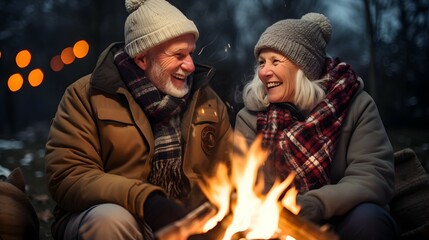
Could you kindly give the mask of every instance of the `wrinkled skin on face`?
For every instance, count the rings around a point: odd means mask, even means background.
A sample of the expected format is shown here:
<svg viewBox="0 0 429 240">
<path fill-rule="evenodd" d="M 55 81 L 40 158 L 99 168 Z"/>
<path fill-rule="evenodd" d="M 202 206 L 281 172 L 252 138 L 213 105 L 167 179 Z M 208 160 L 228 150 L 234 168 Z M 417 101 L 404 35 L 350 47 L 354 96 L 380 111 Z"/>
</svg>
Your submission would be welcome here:
<svg viewBox="0 0 429 240">
<path fill-rule="evenodd" d="M 154 85 L 159 90 L 164 93 L 179 98 L 185 96 L 189 91 L 190 85 L 188 76 L 195 71 L 195 66 L 192 58 L 192 54 L 195 49 L 195 39 L 193 34 L 185 34 L 165 42 L 149 50 L 148 52 L 140 54 L 135 57 L 135 62 L 145 71 L 148 78 Z"/>
<path fill-rule="evenodd" d="M 292 103 L 295 95 L 296 83 L 296 75 L 299 68 L 298 66 L 277 51 L 270 49 L 263 49 L 260 53 L 258 57 L 258 75 L 260 79 L 263 83 L 266 88 L 269 102 L 273 103 L 288 102 Z"/>
</svg>

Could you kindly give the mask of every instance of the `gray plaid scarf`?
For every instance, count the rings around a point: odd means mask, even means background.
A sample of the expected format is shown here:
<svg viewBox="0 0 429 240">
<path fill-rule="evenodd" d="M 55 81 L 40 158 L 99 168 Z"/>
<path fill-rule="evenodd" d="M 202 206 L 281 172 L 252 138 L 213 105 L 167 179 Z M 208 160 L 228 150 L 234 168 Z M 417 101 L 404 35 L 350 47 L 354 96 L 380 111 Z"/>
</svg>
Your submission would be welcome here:
<svg viewBox="0 0 429 240">
<path fill-rule="evenodd" d="M 151 160 L 151 172 L 148 181 L 163 188 L 170 197 L 179 198 L 186 196 L 189 192 L 189 183 L 182 170 L 182 147 L 180 125 L 180 114 L 186 105 L 187 101 L 187 95 L 183 98 L 177 98 L 161 93 L 147 78 L 145 74 L 125 52 L 121 51 L 115 55 L 115 61 L 123 80 L 139 105 L 149 117 L 155 140 L 155 147 L 154 154 Z"/>
</svg>

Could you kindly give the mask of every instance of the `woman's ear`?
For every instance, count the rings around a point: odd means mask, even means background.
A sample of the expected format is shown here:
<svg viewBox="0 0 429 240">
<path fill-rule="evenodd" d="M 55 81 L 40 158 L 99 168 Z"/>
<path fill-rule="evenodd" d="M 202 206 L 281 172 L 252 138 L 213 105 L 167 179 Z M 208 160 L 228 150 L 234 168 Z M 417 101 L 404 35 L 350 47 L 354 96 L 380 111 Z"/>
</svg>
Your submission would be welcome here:
<svg viewBox="0 0 429 240">
<path fill-rule="evenodd" d="M 147 55 L 143 53 L 136 55 L 134 58 L 135 63 L 142 69 L 145 70 L 147 70 L 148 64 Z"/>
</svg>

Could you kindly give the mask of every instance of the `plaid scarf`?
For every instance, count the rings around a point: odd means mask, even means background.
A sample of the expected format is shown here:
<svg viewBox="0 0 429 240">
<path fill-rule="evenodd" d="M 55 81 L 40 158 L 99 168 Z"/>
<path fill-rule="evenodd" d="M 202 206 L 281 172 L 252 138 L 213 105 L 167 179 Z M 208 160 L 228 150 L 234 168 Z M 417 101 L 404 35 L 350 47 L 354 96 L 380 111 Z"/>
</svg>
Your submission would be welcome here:
<svg viewBox="0 0 429 240">
<path fill-rule="evenodd" d="M 267 160 L 266 164 L 266 168 L 277 176 L 283 179 L 293 170 L 296 174 L 296 178 L 295 182 L 297 189 L 301 192 L 318 188 L 330 183 L 329 172 L 331 162 L 335 153 L 336 143 L 341 127 L 342 123 L 347 111 L 350 101 L 356 92 L 359 86 L 359 82 L 354 72 L 349 65 L 337 59 L 326 59 L 326 75 L 323 77 L 327 79 L 323 84 L 327 93 L 325 98 L 311 111 L 307 117 L 302 116 L 299 111 L 294 105 L 288 103 L 270 104 L 267 110 L 258 112 L 257 117 L 257 130 L 259 134 L 263 134 L 263 146 L 273 150 Z"/>
<path fill-rule="evenodd" d="M 151 172 L 148 181 L 153 184 L 160 186 L 167 192 L 168 196 L 176 198 L 185 195 L 189 192 L 189 183 L 182 170 L 182 148 L 180 126 L 180 114 L 186 105 L 187 101 L 187 96 L 183 98 L 177 98 L 161 93 L 148 79 L 145 74 L 125 52 L 121 51 L 115 55 L 115 61 L 124 82 L 127 86 L 136 101 L 148 116 L 155 139 L 155 145 L 154 154 L 151 160 Z"/>
</svg>

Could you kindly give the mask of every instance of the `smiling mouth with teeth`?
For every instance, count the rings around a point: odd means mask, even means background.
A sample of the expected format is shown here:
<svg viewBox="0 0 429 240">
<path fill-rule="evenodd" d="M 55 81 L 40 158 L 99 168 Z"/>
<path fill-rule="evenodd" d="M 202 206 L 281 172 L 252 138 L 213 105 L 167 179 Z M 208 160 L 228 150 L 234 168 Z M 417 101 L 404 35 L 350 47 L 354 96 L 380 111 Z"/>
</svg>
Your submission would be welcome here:
<svg viewBox="0 0 429 240">
<path fill-rule="evenodd" d="M 183 75 L 173 74 L 173 77 L 177 79 L 183 80 L 187 77 Z"/>
<path fill-rule="evenodd" d="M 271 83 L 267 83 L 267 87 L 268 89 L 279 86 L 280 85 L 282 84 L 279 82 L 269 82 Z"/>
</svg>

